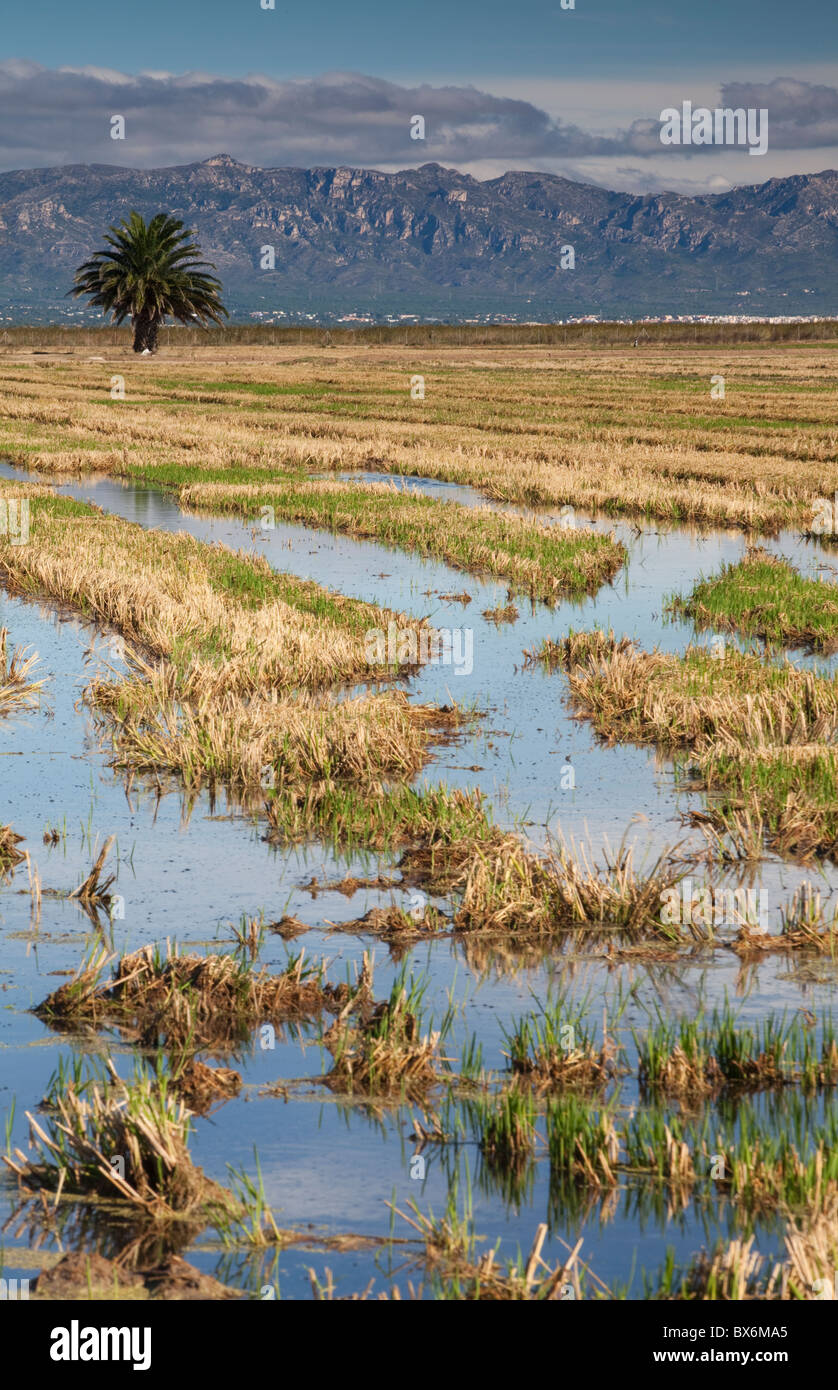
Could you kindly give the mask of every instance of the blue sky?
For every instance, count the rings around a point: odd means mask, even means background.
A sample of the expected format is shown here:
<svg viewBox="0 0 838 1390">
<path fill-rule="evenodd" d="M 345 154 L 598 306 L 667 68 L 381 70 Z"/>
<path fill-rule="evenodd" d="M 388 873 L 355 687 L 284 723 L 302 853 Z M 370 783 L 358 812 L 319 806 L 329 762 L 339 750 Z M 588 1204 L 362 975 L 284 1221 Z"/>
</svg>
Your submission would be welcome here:
<svg viewBox="0 0 838 1390">
<path fill-rule="evenodd" d="M 262 11 L 257 0 L 146 0 L 135 6 L 107 0 L 18 0 L 4 8 L 2 35 L 3 56 L 30 58 L 47 66 L 95 64 L 131 72 L 149 68 L 180 72 L 192 69 L 227 75 L 259 71 L 275 77 L 299 77 L 333 69 L 349 69 L 388 78 L 466 82 L 492 75 L 527 79 L 588 76 L 592 79 L 654 77 L 677 70 L 712 75 L 735 64 L 744 78 L 758 68 L 820 63 L 830 52 L 838 61 L 838 7 L 833 0 L 733 0 L 703 0 L 576 0 L 575 10 L 564 10 L 553 0 L 355 0 L 278 0 L 275 12 Z"/>
<path fill-rule="evenodd" d="M 508 168 L 538 168 L 616 187 L 705 191 L 838 165 L 838 5 L 836 1 L 708 0 L 578 0 L 570 11 L 557 0 L 308 0 L 276 0 L 276 10 L 263 10 L 258 0 L 145 0 L 137 7 L 106 0 L 16 0 L 4 15 L 0 39 L 0 166 L 4 169 L 73 162 L 103 162 L 142 166 L 187 162 L 224 150 L 245 162 L 265 164 L 349 163 L 392 169 L 438 159 L 485 178 Z M 643 136 L 643 123 L 657 120 L 663 107 L 687 100 L 713 106 L 725 98 L 769 107 L 771 133 L 768 156 L 756 160 L 742 150 L 668 151 Z M 428 139 L 412 144 L 405 134 L 411 114 L 427 114 Z M 109 114 L 126 114 L 126 140 L 118 145 L 109 139 Z"/>
</svg>

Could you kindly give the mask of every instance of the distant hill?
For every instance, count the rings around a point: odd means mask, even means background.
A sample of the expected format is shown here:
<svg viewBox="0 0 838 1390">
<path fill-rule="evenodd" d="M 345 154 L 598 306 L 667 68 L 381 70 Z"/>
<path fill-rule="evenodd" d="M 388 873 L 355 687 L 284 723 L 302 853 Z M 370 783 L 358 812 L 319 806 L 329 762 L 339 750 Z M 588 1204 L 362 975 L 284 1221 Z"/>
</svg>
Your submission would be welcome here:
<svg viewBox="0 0 838 1390">
<path fill-rule="evenodd" d="M 78 317 L 80 302 L 64 299 L 76 266 L 99 246 L 107 224 L 135 208 L 145 215 L 172 210 L 194 228 L 224 283 L 227 305 L 238 318 L 257 310 L 330 317 L 355 311 L 457 318 L 486 314 L 542 320 L 573 315 L 633 316 L 662 313 L 838 314 L 838 172 L 781 178 L 715 195 L 688 197 L 673 193 L 633 196 L 540 173 L 512 172 L 484 182 L 434 163 L 392 174 L 351 168 L 261 169 L 220 154 L 200 163 L 151 171 L 85 164 L 0 174 L 0 314 L 22 318 Z M 263 246 L 275 247 L 275 270 L 260 269 Z M 573 246 L 575 268 L 561 269 L 561 247 Z"/>
</svg>

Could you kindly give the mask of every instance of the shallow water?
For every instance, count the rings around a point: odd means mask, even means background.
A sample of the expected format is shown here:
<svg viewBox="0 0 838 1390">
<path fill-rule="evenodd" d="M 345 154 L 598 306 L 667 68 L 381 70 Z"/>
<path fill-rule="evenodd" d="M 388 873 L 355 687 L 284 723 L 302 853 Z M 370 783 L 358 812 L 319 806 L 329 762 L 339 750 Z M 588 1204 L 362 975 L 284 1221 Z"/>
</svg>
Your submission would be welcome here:
<svg viewBox="0 0 838 1390">
<path fill-rule="evenodd" d="M 105 838 L 114 833 L 124 917 L 113 922 L 117 950 L 170 936 L 188 944 L 227 941 L 242 915 L 263 915 L 266 923 L 292 912 L 313 928 L 291 948 L 331 959 L 330 978 L 339 979 L 359 964 L 370 938 L 332 933 L 328 924 L 355 918 L 391 896 L 363 890 L 350 899 L 329 890 L 312 897 L 302 884 L 342 877 L 348 864 L 319 847 L 280 853 L 266 845 L 257 824 L 202 795 L 188 809 L 175 789 L 159 796 L 148 784 L 130 789 L 110 770 L 89 716 L 76 702 L 98 658 L 85 659 L 91 643 L 113 665 L 106 635 L 34 602 L 2 595 L 0 618 L 13 644 L 36 647 L 50 679 L 42 711 L 0 724 L 7 820 L 23 835 L 45 890 L 39 921 L 34 921 L 25 864 L 0 891 L 0 1091 L 3 1109 L 16 1096 L 14 1142 L 25 1148 L 25 1111 L 38 1103 L 58 1059 L 74 1049 L 27 1012 L 75 968 L 93 939 L 91 922 L 65 895 L 81 881 Z M 689 625 L 662 621 L 663 599 L 744 552 L 741 534 L 595 523 L 618 534 L 629 548 L 628 567 L 593 599 L 549 607 L 518 602 L 519 620 L 497 628 L 481 612 L 505 601 L 507 587 L 376 545 L 283 524 L 254 538 L 246 522 L 183 513 L 173 498 L 146 487 L 99 479 L 60 484 L 60 490 L 140 523 L 264 554 L 273 566 L 361 598 L 473 633 L 473 668 L 467 675 L 450 666 L 427 667 L 406 686 L 415 699 L 469 703 L 484 713 L 472 737 L 440 749 L 425 778 L 484 789 L 501 824 L 523 822 L 536 845 L 556 833 L 616 845 L 635 816 L 643 817 L 631 834 L 650 857 L 684 836 L 677 814 L 700 800 L 676 791 L 671 766 L 648 749 L 603 748 L 565 706 L 563 677 L 522 667 L 522 650 L 594 623 L 671 651 L 695 638 Z M 223 1182 L 226 1163 L 252 1172 L 254 1145 L 278 1223 L 387 1235 L 390 1200 L 443 1211 L 455 1157 L 470 1172 L 476 1228 L 510 1253 L 529 1245 L 538 1222 L 550 1216 L 547 1163 L 536 1163 L 530 1190 L 514 1204 L 481 1182 L 479 1157 L 473 1141 L 452 1152 L 428 1150 L 425 1183 L 410 1179 L 410 1112 L 345 1109 L 315 1083 L 288 1099 L 258 1096 L 259 1087 L 282 1078 L 317 1077 L 327 1066 L 311 1028 L 263 1053 L 256 1046 L 237 1063 L 248 1089 L 196 1126 L 195 1160 Z M 744 1015 L 758 1019 L 770 1009 L 820 1008 L 832 1000 L 837 975 L 830 961 L 799 965 L 773 958 L 745 971 L 731 952 L 705 952 L 676 964 L 609 966 L 587 950 L 571 959 L 551 953 L 516 973 L 469 964 L 461 944 L 442 939 L 413 948 L 410 965 L 428 977 L 428 1006 L 440 1018 L 449 994 L 466 1005 L 445 1048 L 454 1058 L 471 1032 L 482 1042 L 486 1066 L 503 1067 L 503 1029 L 561 978 L 598 1013 L 618 983 L 631 992 L 622 1027 L 642 1026 L 650 1007 L 671 1015 L 694 1014 L 700 1000 L 738 999 Z M 638 1267 L 657 1268 L 669 1243 L 684 1257 L 727 1231 L 729 1216 L 712 1203 L 690 1209 L 677 1221 L 631 1208 L 637 1194 L 627 1185 L 610 1220 L 554 1210 L 549 1249 L 553 1259 L 584 1233 L 583 1253 L 601 1279 L 627 1281 L 635 1255 Z M 278 1280 L 282 1295 L 308 1294 L 307 1267 L 332 1268 L 343 1292 L 387 1279 L 387 1253 L 288 1250 L 269 1275 L 252 1261 L 234 1279 L 253 1290 Z M 772 918 L 798 881 L 813 874 L 768 860 L 754 885 L 767 893 Z M 768 544 L 812 574 L 823 557 L 818 547 L 787 534 Z M 418 479 L 408 485 L 474 506 L 472 491 Z M 376 994 L 382 998 L 396 969 L 381 944 L 376 946 Z M 260 958 L 267 966 L 284 964 L 288 950 L 279 935 L 267 933 Z M 208 1246 L 189 1256 L 207 1270 L 219 1272 L 219 1251 Z M 6 1275 L 25 1274 L 9 1246 L 26 1244 L 6 1231 Z M 575 770 L 576 789 L 562 791 L 559 774 L 568 754 Z M 113 1039 L 118 1068 L 130 1072 L 131 1054 Z M 63 833 L 54 849 L 40 842 L 48 824 Z M 438 595 L 466 591 L 469 605 L 444 602 Z M 354 859 L 350 871 L 374 872 L 372 860 Z M 773 1250 L 780 1236 L 765 1227 L 760 1239 Z M 11 1212 L 15 1191 L 6 1183 L 0 1199 Z M 822 889 L 829 894 L 838 880 L 829 868 Z M 32 477 L 5 464 L 2 476 Z"/>
</svg>

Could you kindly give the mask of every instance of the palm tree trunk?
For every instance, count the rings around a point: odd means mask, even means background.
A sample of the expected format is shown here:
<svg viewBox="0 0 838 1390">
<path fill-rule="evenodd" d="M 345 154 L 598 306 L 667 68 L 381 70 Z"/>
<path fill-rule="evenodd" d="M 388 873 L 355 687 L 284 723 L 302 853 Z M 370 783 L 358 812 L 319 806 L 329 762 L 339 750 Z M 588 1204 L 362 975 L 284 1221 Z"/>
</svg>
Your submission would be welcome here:
<svg viewBox="0 0 838 1390">
<path fill-rule="evenodd" d="M 159 319 L 152 314 L 142 313 L 132 319 L 133 333 L 133 352 L 140 353 L 147 351 L 151 353 L 156 352 L 159 326 Z"/>
</svg>

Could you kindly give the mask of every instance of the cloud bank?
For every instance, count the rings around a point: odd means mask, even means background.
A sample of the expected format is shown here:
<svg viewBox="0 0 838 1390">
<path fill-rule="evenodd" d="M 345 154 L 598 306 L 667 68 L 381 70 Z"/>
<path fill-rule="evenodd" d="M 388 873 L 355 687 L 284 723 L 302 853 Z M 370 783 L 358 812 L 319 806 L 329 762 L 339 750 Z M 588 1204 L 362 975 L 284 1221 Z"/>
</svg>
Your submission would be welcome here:
<svg viewBox="0 0 838 1390">
<path fill-rule="evenodd" d="M 243 162 L 267 167 L 347 164 L 395 169 L 435 160 L 467 169 L 490 163 L 508 168 L 590 169 L 592 161 L 641 162 L 672 157 L 659 140 L 659 112 L 635 120 L 626 128 L 605 136 L 549 115 L 531 102 L 485 92 L 471 86 L 405 86 L 356 73 L 338 72 L 298 81 L 278 81 L 258 74 L 235 79 L 195 72 L 179 75 L 158 72 L 130 75 L 103 68 L 47 68 L 21 59 L 0 63 L 0 162 L 5 169 L 78 163 L 105 163 L 147 168 L 198 161 L 222 149 Z M 729 83 L 720 88 L 720 105 L 768 108 L 770 149 L 812 150 L 838 144 L 838 89 L 779 77 L 770 83 Z M 111 121 L 118 114 L 125 119 L 125 140 L 111 139 Z M 696 147 L 690 157 L 703 160 L 724 155 L 717 147 Z M 411 117 L 424 116 L 425 139 L 411 140 Z"/>
</svg>

